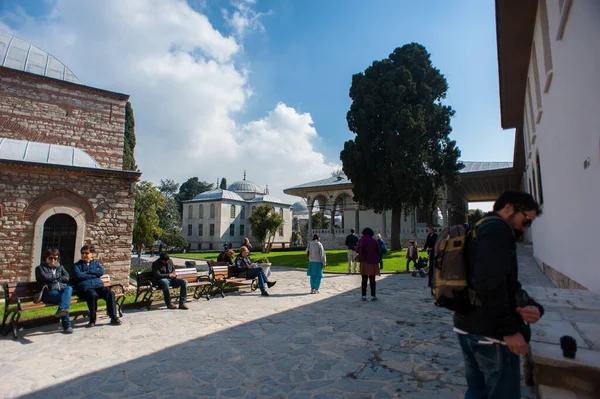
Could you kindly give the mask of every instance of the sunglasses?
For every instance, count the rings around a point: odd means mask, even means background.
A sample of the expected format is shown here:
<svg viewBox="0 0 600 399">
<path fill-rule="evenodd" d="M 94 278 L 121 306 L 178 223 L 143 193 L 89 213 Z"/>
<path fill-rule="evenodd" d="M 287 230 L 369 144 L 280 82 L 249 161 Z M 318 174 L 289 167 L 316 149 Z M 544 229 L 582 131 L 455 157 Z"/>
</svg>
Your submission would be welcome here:
<svg viewBox="0 0 600 399">
<path fill-rule="evenodd" d="M 522 224 L 523 224 L 524 227 L 529 227 L 531 226 L 533 222 L 529 216 L 523 211 L 520 211 L 520 213 L 524 216 L 525 220 Z"/>
<path fill-rule="evenodd" d="M 46 259 L 48 260 L 59 260 L 59 257 L 56 256 L 56 257 L 51 256 Z"/>
</svg>

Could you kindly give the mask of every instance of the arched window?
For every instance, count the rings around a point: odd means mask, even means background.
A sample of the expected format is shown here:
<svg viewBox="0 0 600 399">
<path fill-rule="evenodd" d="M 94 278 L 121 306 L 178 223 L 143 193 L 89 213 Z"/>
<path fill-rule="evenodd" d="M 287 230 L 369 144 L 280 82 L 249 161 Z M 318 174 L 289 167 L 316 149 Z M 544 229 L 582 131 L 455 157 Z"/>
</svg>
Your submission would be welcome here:
<svg viewBox="0 0 600 399">
<path fill-rule="evenodd" d="M 231 207 L 230 214 L 230 218 L 235 218 L 236 216 L 236 209 L 235 205 L 232 204 Z"/>
<path fill-rule="evenodd" d="M 245 219 L 245 206 L 241 206 L 240 209 L 240 219 Z"/>
<path fill-rule="evenodd" d="M 281 217 L 283 218 L 284 213 L 284 209 L 282 208 L 280 208 L 280 212 L 279 212 Z"/>
<path fill-rule="evenodd" d="M 216 205 L 212 204 L 210 206 L 210 218 L 215 218 L 215 206 Z"/>
<path fill-rule="evenodd" d="M 199 207 L 199 218 L 203 218 L 204 210 L 203 211 L 203 206 L 202 203 Z"/>
<path fill-rule="evenodd" d="M 188 208 L 188 218 L 193 218 L 193 209 L 192 205 L 189 205 Z"/>
<path fill-rule="evenodd" d="M 542 179 L 540 163 L 539 152 L 540 151 L 536 152 L 536 161 L 537 181 L 539 197 L 539 201 L 540 205 L 543 204 L 544 200 L 543 196 Z"/>
</svg>

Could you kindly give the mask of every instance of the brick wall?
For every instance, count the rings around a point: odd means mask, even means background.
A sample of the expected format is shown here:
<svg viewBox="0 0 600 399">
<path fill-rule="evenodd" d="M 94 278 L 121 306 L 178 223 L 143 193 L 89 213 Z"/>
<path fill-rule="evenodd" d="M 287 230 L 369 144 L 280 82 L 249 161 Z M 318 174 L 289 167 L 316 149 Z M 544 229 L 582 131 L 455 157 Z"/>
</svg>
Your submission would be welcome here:
<svg viewBox="0 0 600 399">
<path fill-rule="evenodd" d="M 0 224 L 0 280 L 19 281 L 29 281 L 32 264 L 31 264 L 36 220 L 39 213 L 30 215 L 26 213 L 29 204 L 44 194 L 61 189 L 77 195 L 80 201 L 87 201 L 95 214 L 96 222 L 87 221 L 84 236 L 85 243 L 94 243 L 98 248 L 98 258 L 113 277 L 120 282 L 126 283 L 128 275 L 134 217 L 134 194 L 130 193 L 131 177 L 125 177 L 43 168 L 21 167 L 2 165 L 0 172 L 0 203 L 2 207 Z M 52 203 L 64 201 L 75 204 L 71 194 L 71 198 L 53 198 Z"/>
<path fill-rule="evenodd" d="M 125 106 L 128 96 L 121 94 L 109 92 L 84 86 L 0 67 L 0 137 L 10 138 L 71 146 L 84 150 L 96 160 L 102 167 L 112 169 L 122 169 L 123 161 Z"/>
</svg>

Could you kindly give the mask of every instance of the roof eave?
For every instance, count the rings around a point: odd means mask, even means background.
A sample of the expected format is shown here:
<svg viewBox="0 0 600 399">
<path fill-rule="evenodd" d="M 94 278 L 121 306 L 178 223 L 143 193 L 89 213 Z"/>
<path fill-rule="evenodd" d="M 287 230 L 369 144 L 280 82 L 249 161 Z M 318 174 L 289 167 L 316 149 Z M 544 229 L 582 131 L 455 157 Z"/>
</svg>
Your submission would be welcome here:
<svg viewBox="0 0 600 399">
<path fill-rule="evenodd" d="M 500 95 L 501 125 L 503 129 L 515 128 L 522 125 L 523 119 L 527 78 L 536 16 L 538 4 L 538 0 L 525 1 L 519 0 L 496 0 L 496 18 L 499 88 Z"/>
<path fill-rule="evenodd" d="M 0 164 L 13 165 L 13 166 L 26 167 L 49 169 L 58 169 L 70 171 L 90 173 L 119 175 L 120 176 L 129 178 L 133 180 L 139 180 L 142 174 L 142 172 L 121 170 L 98 168 L 85 167 L 66 165 L 43 163 L 25 161 L 4 159 L 0 159 Z"/>
</svg>

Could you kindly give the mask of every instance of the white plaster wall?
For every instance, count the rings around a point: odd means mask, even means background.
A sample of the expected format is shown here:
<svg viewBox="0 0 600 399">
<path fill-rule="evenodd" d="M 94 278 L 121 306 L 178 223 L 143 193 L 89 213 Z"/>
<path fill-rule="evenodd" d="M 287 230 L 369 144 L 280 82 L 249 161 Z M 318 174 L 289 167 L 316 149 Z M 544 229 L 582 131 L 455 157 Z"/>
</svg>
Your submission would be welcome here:
<svg viewBox="0 0 600 399">
<path fill-rule="evenodd" d="M 543 262 L 593 291 L 600 292 L 600 259 L 597 254 L 600 194 L 600 0 L 573 0 L 563 39 L 556 40 L 559 21 L 558 1 L 547 0 L 548 8 L 553 67 L 553 78 L 548 93 L 542 93 L 543 116 L 536 126 L 537 139 L 535 144 L 526 147 L 531 148 L 532 154 L 528 161 L 529 171 L 535 167 L 535 153 L 539 150 L 544 197 L 543 214 L 533 225 L 532 232 L 535 255 Z M 538 19 L 535 36 L 542 89 L 545 75 L 543 60 L 543 49 Z M 584 170 L 583 163 L 589 156 L 590 166 Z M 534 80 L 530 71 L 530 79 Z"/>
</svg>

